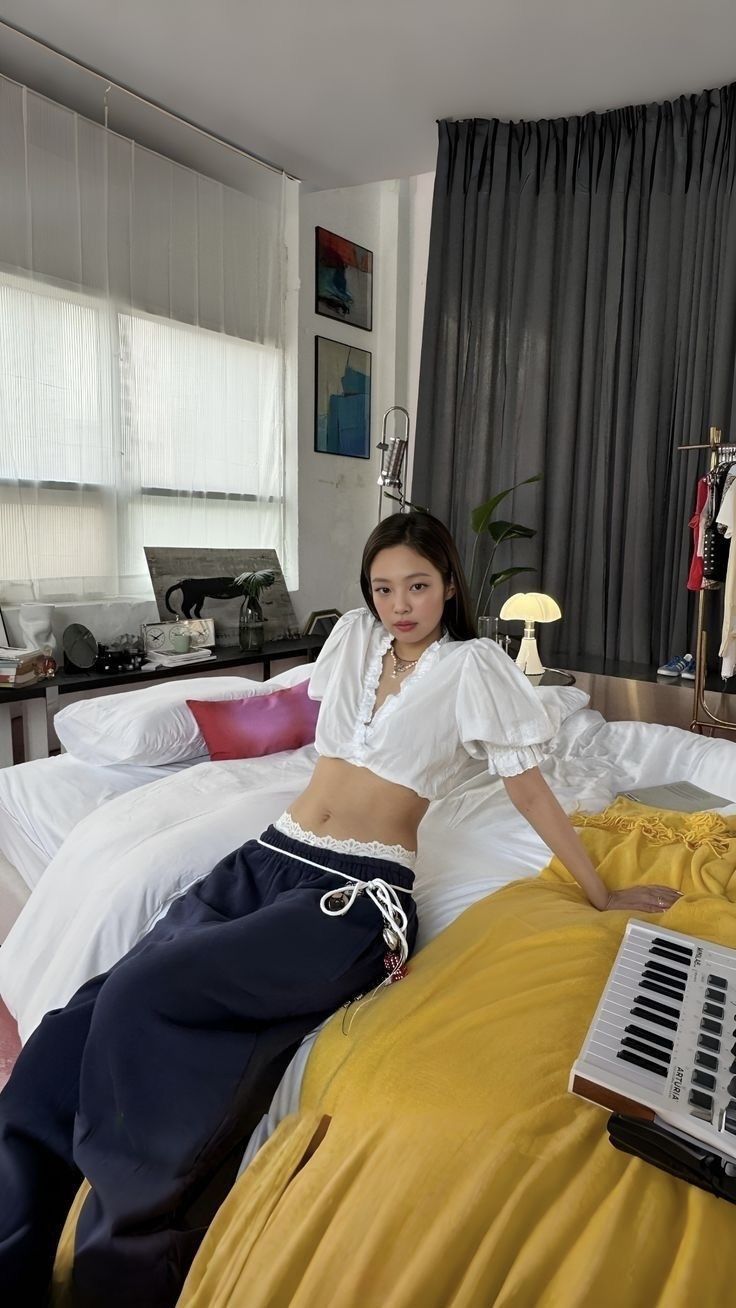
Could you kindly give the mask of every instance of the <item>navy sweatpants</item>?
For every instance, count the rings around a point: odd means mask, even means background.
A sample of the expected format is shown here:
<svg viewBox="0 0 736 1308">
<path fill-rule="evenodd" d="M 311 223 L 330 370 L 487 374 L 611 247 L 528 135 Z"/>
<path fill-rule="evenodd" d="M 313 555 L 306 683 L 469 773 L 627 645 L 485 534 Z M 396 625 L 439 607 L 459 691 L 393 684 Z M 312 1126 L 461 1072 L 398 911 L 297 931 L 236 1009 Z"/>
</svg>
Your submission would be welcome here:
<svg viewBox="0 0 736 1308">
<path fill-rule="evenodd" d="M 48 1014 L 24 1047 L 0 1100 L 0 1299 L 4 1308 L 41 1308 L 46 1302 L 57 1241 L 82 1175 L 92 1184 L 77 1227 L 74 1273 L 74 1308 L 169 1308 L 174 1305 L 204 1232 L 236 1174 L 245 1141 L 267 1107 L 284 1068 L 302 1037 L 337 1007 L 383 979 L 383 920 L 368 895 L 359 895 L 345 917 L 327 917 L 319 907 L 322 895 L 346 885 L 329 867 L 366 881 L 377 877 L 410 890 L 414 874 L 393 862 L 345 855 L 297 842 L 270 827 L 263 837 L 278 853 L 252 840 L 223 860 L 207 877 L 172 904 L 165 917 L 108 973 L 90 981 L 60 1010 Z M 409 894 L 401 894 L 411 950 L 416 940 L 416 910 Z M 289 850 L 320 864 L 324 872 L 287 856 Z"/>
</svg>

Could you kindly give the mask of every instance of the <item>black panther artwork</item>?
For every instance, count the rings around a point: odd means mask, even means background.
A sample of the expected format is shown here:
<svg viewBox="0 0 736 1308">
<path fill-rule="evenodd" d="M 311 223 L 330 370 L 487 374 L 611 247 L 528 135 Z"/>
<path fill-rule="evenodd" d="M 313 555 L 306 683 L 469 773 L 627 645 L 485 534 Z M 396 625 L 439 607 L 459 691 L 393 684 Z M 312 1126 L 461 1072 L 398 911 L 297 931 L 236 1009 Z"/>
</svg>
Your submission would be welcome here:
<svg viewBox="0 0 736 1308">
<path fill-rule="evenodd" d="M 234 577 L 185 578 L 169 587 L 164 595 L 165 608 L 171 613 L 176 615 L 176 611 L 168 600 L 174 591 L 181 590 L 181 610 L 184 618 L 201 617 L 203 604 L 207 598 L 222 599 L 243 598 L 243 592 Z"/>
</svg>

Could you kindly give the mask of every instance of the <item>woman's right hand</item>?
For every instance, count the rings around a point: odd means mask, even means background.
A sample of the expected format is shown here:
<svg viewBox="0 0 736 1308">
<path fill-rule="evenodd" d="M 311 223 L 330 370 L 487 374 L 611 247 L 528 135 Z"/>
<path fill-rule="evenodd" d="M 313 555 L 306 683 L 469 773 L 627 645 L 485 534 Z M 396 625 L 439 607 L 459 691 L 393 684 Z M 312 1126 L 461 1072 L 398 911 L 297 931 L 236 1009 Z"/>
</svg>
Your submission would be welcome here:
<svg viewBox="0 0 736 1308">
<path fill-rule="evenodd" d="M 662 885 L 636 885 L 627 889 L 611 892 L 603 911 L 636 911 L 654 914 L 664 912 L 671 907 L 681 896 L 681 892 Z"/>
</svg>

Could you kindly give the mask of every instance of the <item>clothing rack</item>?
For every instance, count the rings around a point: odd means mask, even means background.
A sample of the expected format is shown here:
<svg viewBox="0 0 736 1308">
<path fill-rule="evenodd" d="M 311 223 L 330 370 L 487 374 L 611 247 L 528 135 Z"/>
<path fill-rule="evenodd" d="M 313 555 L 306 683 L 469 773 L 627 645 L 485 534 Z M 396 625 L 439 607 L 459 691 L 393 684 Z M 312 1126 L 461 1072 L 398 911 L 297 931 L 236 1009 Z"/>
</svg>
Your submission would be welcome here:
<svg viewBox="0 0 736 1308">
<path fill-rule="evenodd" d="M 690 730 L 702 734 L 708 733 L 712 735 L 716 729 L 736 734 L 736 722 L 722 719 L 712 713 L 705 701 L 705 689 L 707 674 L 707 633 L 705 629 L 705 598 L 708 591 L 700 589 L 698 599 L 696 645 L 696 671 L 694 688 L 693 715 Z M 721 462 L 736 462 L 736 445 L 722 443 L 722 430 L 712 425 L 709 429 L 709 439 L 707 444 L 677 446 L 679 451 L 706 449 L 710 451 L 709 472 L 713 471 Z M 732 542 L 730 548 L 736 548 L 736 542 Z"/>
</svg>

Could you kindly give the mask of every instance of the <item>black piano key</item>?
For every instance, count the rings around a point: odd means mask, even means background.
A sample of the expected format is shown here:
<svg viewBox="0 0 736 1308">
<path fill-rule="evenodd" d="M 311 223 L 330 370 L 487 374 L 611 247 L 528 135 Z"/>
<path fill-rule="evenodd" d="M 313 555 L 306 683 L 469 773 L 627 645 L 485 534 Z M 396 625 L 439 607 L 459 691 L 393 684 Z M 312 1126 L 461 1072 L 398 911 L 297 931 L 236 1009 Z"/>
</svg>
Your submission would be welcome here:
<svg viewBox="0 0 736 1308">
<path fill-rule="evenodd" d="M 648 990 L 654 990 L 658 993 L 667 995 L 667 999 L 675 999 L 676 1003 L 682 1003 L 682 997 L 685 993 L 685 984 L 681 989 L 677 982 L 669 980 L 669 977 L 660 977 L 655 973 L 647 970 L 642 973 L 642 980 L 638 983 Z"/>
<path fill-rule="evenodd" d="M 690 947 L 674 941 L 658 937 L 654 937 L 653 944 L 650 952 L 663 947 L 675 953 L 680 955 L 681 961 L 685 961 L 689 962 L 692 959 L 693 951 Z"/>
<path fill-rule="evenodd" d="M 702 1017 L 700 1023 L 700 1029 L 716 1035 L 722 1035 L 722 1027 L 721 1023 L 712 1018 L 706 1017 Z"/>
<path fill-rule="evenodd" d="M 689 1094 L 688 1101 L 692 1107 L 695 1115 L 709 1121 L 712 1119 L 713 1105 L 713 1099 L 711 1095 L 703 1091 L 696 1089 L 691 1089 Z"/>
<path fill-rule="evenodd" d="M 667 1076 L 666 1068 L 657 1063 L 653 1062 L 630 1050 L 619 1050 L 616 1056 L 620 1059 L 636 1065 L 644 1069 L 662 1076 Z"/>
<path fill-rule="evenodd" d="M 729 1096 L 732 1098 L 736 1098 L 736 1077 L 733 1077 L 730 1081 L 728 1087 L 727 1086 Z"/>
<path fill-rule="evenodd" d="M 697 1041 L 698 1046 L 711 1052 L 716 1053 L 720 1052 L 720 1040 L 712 1036 L 705 1034 L 699 1034 Z"/>
<path fill-rule="evenodd" d="M 664 976 L 668 976 L 686 982 L 687 980 L 687 973 L 679 969 L 663 963 L 649 956 L 645 968 L 655 970 Z"/>
<path fill-rule="evenodd" d="M 731 1063 L 729 1067 L 729 1074 L 736 1074 L 736 1058 Z"/>
<path fill-rule="evenodd" d="M 712 1075 L 697 1068 L 693 1070 L 691 1079 L 693 1084 L 707 1090 L 714 1090 L 716 1086 L 716 1078 Z"/>
<path fill-rule="evenodd" d="M 650 1057 L 658 1059 L 667 1064 L 671 1062 L 671 1055 L 666 1051 L 660 1049 L 644 1041 L 630 1037 L 624 1037 L 621 1041 L 622 1046 L 634 1049 Z"/>
<path fill-rule="evenodd" d="M 640 1004 L 655 1011 L 675 1019 L 679 1019 L 680 1010 L 664 1004 L 659 1001 L 654 999 L 647 995 L 638 994 L 633 1002 Z"/>
<path fill-rule="evenodd" d="M 724 1115 L 723 1125 L 724 1129 L 732 1133 L 736 1134 L 736 1102 L 732 1099 L 726 1107 Z"/>
<path fill-rule="evenodd" d="M 700 1050 L 696 1050 L 694 1057 L 695 1063 L 700 1066 L 712 1071 L 717 1071 L 719 1066 L 718 1058 L 710 1054 L 705 1053 Z M 736 1062 L 732 1069 L 736 1067 Z"/>
<path fill-rule="evenodd" d="M 656 945 L 651 947 L 649 954 L 649 959 L 653 961 L 657 960 L 680 965 L 687 968 L 690 965 L 687 959 L 665 947 Z"/>
<path fill-rule="evenodd" d="M 657 961 L 650 958 L 645 963 L 643 969 L 644 973 L 656 975 L 656 979 L 675 988 L 682 989 L 686 987 L 688 979 L 687 974 L 682 974 L 678 969 L 670 968 L 665 969 Z"/>
<path fill-rule="evenodd" d="M 645 1008 L 634 1006 L 631 1010 L 632 1016 L 643 1018 L 659 1026 L 676 1032 L 678 1028 L 677 1022 Z"/>
<path fill-rule="evenodd" d="M 715 985 L 722 988 L 726 988 L 727 984 L 726 979 L 716 975 L 708 975 L 707 981 L 709 985 Z"/>
<path fill-rule="evenodd" d="M 625 1033 L 634 1035 L 661 1046 L 671 1051 L 674 1046 L 674 1042 L 670 1039 L 658 1033 L 650 1031 L 635 1024 L 630 1024 L 625 1027 Z M 736 1070 L 736 1063 L 733 1068 Z"/>
<path fill-rule="evenodd" d="M 703 1004 L 703 1013 L 716 1018 L 722 1021 L 725 1015 L 724 1008 L 720 1005 L 705 1001 Z"/>
<path fill-rule="evenodd" d="M 736 1043 L 733 1044 L 731 1048 L 731 1052 L 732 1056 L 736 1057 Z"/>
<path fill-rule="evenodd" d="M 725 992 L 718 989 L 707 987 L 705 991 L 705 998 L 722 1004 L 725 1003 Z"/>
<path fill-rule="evenodd" d="M 650 980 L 645 977 L 639 981 L 639 988 L 647 990 L 662 995 L 677 1002 L 681 997 L 678 992 L 668 987 L 664 986 L 653 980 Z"/>
</svg>

